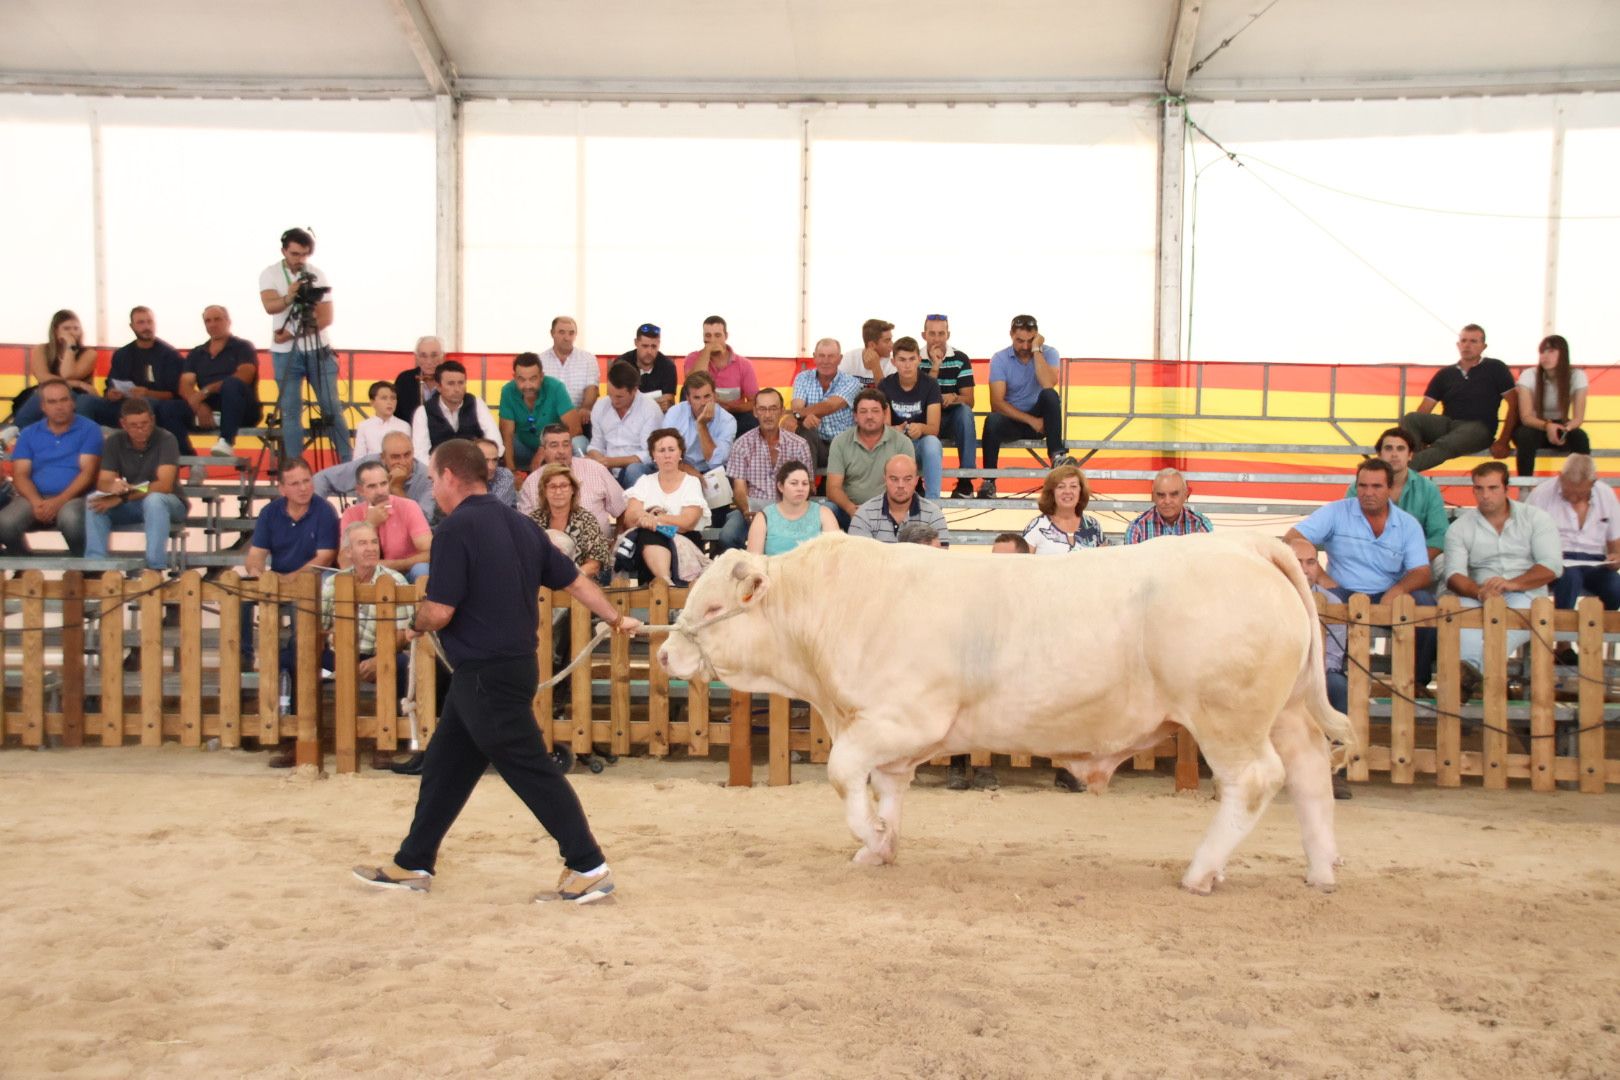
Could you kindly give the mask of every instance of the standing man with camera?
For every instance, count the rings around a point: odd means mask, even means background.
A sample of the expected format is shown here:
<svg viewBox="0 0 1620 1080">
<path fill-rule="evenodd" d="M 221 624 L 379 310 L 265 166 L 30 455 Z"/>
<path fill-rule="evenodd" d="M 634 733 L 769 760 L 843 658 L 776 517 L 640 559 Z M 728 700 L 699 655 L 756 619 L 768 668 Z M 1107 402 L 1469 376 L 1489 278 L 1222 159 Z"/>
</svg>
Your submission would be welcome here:
<svg viewBox="0 0 1620 1080">
<path fill-rule="evenodd" d="M 261 298 L 265 311 L 272 316 L 273 334 L 271 348 L 282 423 L 283 459 L 297 459 L 303 450 L 302 385 L 306 378 L 314 388 L 319 407 L 330 428 L 333 445 L 340 460 L 347 461 L 351 456 L 349 435 L 338 394 L 336 358 L 330 347 L 326 331 L 334 318 L 330 283 L 325 274 L 307 261 L 314 248 L 314 236 L 304 229 L 292 228 L 281 234 L 282 259 L 264 270 L 260 277 Z"/>
</svg>

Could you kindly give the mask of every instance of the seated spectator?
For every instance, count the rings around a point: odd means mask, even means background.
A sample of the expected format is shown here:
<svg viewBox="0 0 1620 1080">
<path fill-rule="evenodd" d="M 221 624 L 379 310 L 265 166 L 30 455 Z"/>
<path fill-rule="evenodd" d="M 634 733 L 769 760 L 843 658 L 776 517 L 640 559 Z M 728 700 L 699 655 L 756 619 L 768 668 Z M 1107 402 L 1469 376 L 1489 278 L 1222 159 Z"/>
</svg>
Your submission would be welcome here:
<svg viewBox="0 0 1620 1080">
<path fill-rule="evenodd" d="M 502 387 L 498 409 L 500 434 L 503 442 L 505 467 L 515 474 L 532 472 L 541 462 L 541 432 L 550 425 L 558 423 L 573 408 L 567 388 L 557 379 L 543 375 L 539 356 L 531 351 L 516 355 L 513 362 L 513 378 Z"/>
<path fill-rule="evenodd" d="M 1032 554 L 1032 548 L 1021 534 L 1012 532 L 1003 532 L 994 538 L 990 549 L 992 554 Z"/>
<path fill-rule="evenodd" d="M 1449 572 L 1448 585 L 1465 607 L 1477 607 L 1490 597 L 1501 596 L 1511 609 L 1528 609 L 1535 598 L 1548 595 L 1548 586 L 1563 574 L 1559 531 L 1551 516 L 1532 504 L 1516 503 L 1510 496 L 1507 466 L 1493 460 L 1471 469 L 1475 507 L 1461 512 L 1447 531 L 1446 566 Z M 1483 631 L 1465 629 L 1460 632 L 1459 649 L 1462 672 L 1462 694 L 1465 701 L 1474 696 L 1482 686 Z M 1512 653 L 1531 639 L 1529 629 L 1511 629 L 1507 635 L 1507 652 Z"/>
<path fill-rule="evenodd" d="M 85 495 L 95 486 L 104 444 L 102 429 L 91 419 L 75 413 L 74 396 L 65 380 L 50 377 L 41 383 L 35 395 L 44 413 L 41 420 L 22 429 L 12 452 L 14 496 L 0 511 L 0 550 L 9 555 L 28 555 L 28 546 L 24 535 L 30 528 L 54 526 L 60 530 L 72 556 L 82 556 L 85 549 Z"/>
<path fill-rule="evenodd" d="M 1493 458 L 1507 457 L 1510 436 L 1518 426 L 1518 402 L 1513 375 L 1501 361 L 1483 356 L 1485 332 L 1478 324 L 1469 324 L 1461 330 L 1457 344 L 1459 363 L 1434 373 L 1417 410 L 1404 416 L 1399 425 L 1414 436 L 1419 444 L 1409 467 L 1422 473 L 1448 460 L 1488 449 Z M 1504 397 L 1507 401 L 1507 417 L 1497 435 L 1498 409 Z M 1443 415 L 1433 415 L 1437 403 L 1443 410 Z"/>
<path fill-rule="evenodd" d="M 517 508 L 520 513 L 532 515 L 541 502 L 539 471 L 551 464 L 567 465 L 579 484 L 580 504 L 595 517 L 604 535 L 612 537 L 617 531 L 616 524 L 626 507 L 623 489 L 603 465 L 591 458 L 572 456 L 571 438 L 566 427 L 559 423 L 547 426 L 542 433 L 542 468 L 529 476 L 520 490 Z"/>
<path fill-rule="evenodd" d="M 1082 470 L 1076 465 L 1059 465 L 1047 474 L 1036 502 L 1040 513 L 1025 526 L 1021 534 L 1033 553 L 1039 555 L 1057 555 L 1106 546 L 1106 540 L 1097 519 L 1085 512 L 1091 496 L 1088 483 Z"/>
<path fill-rule="evenodd" d="M 517 504 L 517 492 L 515 479 L 513 473 L 501 464 L 501 447 L 499 443 L 485 438 L 473 439 L 483 454 L 487 468 L 487 493 L 492 497 L 508 507 L 515 509 Z"/>
<path fill-rule="evenodd" d="M 781 428 L 784 402 L 779 391 L 766 386 L 756 396 L 755 415 L 759 425 L 735 441 L 726 463 L 727 474 L 731 481 L 734 502 L 733 511 L 726 514 L 721 529 L 720 543 L 723 549 L 741 548 L 746 545 L 754 516 L 779 497 L 775 482 L 783 463 L 795 460 L 813 468 L 813 457 L 807 443 L 798 436 Z"/>
<path fill-rule="evenodd" d="M 1552 589 L 1556 607 L 1572 610 L 1583 593 L 1600 597 L 1606 610 L 1620 610 L 1620 574 L 1615 570 L 1620 561 L 1620 501 L 1610 485 L 1598 481 L 1594 460 L 1586 454 L 1570 453 L 1558 475 L 1543 481 L 1532 490 L 1524 502 L 1549 514 L 1558 530 L 1564 570 Z"/>
<path fill-rule="evenodd" d="M 1345 662 L 1347 647 L 1347 625 L 1341 622 L 1331 622 L 1324 626 L 1324 659 L 1327 695 L 1333 708 L 1342 713 L 1348 710 L 1348 685 Z M 1316 548 L 1308 541 L 1300 538 L 1291 541 L 1290 545 L 1313 592 L 1320 594 L 1336 605 L 1342 601 L 1322 582 L 1324 577 Z M 1340 768 L 1332 774 L 1332 788 L 1335 799 L 1344 800 L 1353 797 L 1344 770 Z"/>
<path fill-rule="evenodd" d="M 590 415 L 591 437 L 587 455 L 611 471 L 626 490 L 655 469 L 646 451 L 649 435 L 663 427 L 663 414 L 653 399 L 639 393 L 639 377 L 633 365 L 615 363 L 607 375 L 608 389 L 606 397 L 597 401 Z"/>
<path fill-rule="evenodd" d="M 752 364 L 747 358 L 735 352 L 728 344 L 729 333 L 725 320 L 716 314 L 705 318 L 702 329 L 704 347 L 687 355 L 684 364 L 684 375 L 688 376 L 695 371 L 704 371 L 714 379 L 717 399 L 721 407 L 731 413 L 736 421 L 738 435 L 752 429 L 754 400 L 759 388 L 756 374 Z"/>
<path fill-rule="evenodd" d="M 572 557 L 579 570 L 594 581 L 601 578 L 612 557 L 612 545 L 595 516 L 580 505 L 580 484 L 567 464 L 548 464 L 538 471 L 542 503 L 528 515 L 544 529 L 563 534 L 572 542 Z"/>
<path fill-rule="evenodd" d="M 948 320 L 945 315 L 931 314 L 925 318 L 923 333 L 925 349 L 921 365 L 922 373 L 935 379 L 939 386 L 942 405 L 940 435 L 942 443 L 955 446 L 958 451 L 958 468 L 970 470 L 977 467 L 977 436 L 974 410 L 974 384 L 971 362 L 967 355 L 949 344 L 950 333 Z M 952 495 L 958 498 L 971 497 L 974 491 L 971 479 L 965 476 L 957 478 Z"/>
<path fill-rule="evenodd" d="M 437 367 L 446 359 L 443 343 L 439 338 L 429 335 L 418 339 L 414 351 L 414 364 L 397 375 L 391 380 L 398 398 L 397 417 L 408 425 L 413 423 L 416 412 L 424 401 L 437 391 Z"/>
<path fill-rule="evenodd" d="M 412 420 L 412 441 L 417 458 L 425 465 L 429 463 L 432 450 L 452 438 L 475 439 L 481 436 L 494 442 L 498 449 L 502 446 L 499 428 L 485 403 L 479 398 L 467 392 L 467 372 L 459 361 L 448 360 L 441 363 L 435 374 L 439 390 L 425 401 Z"/>
<path fill-rule="evenodd" d="M 139 306 L 131 310 L 129 323 L 135 339 L 115 351 L 111 359 L 103 396 L 87 408 L 80 402 L 75 409 L 105 427 L 118 427 L 121 422 L 120 404 L 128 398 L 140 398 L 149 401 L 156 426 L 172 434 L 182 455 L 193 453 L 189 429 L 193 411 L 182 397 L 184 361 L 175 349 L 155 334 L 155 319 L 150 308 Z"/>
<path fill-rule="evenodd" d="M 368 392 L 368 397 L 374 414 L 362 420 L 355 430 L 354 460 L 359 461 L 369 457 L 374 458 L 381 454 L 384 437 L 393 431 L 410 438 L 412 434 L 411 426 L 396 415 L 398 396 L 393 384 L 384 380 L 371 383 Z"/>
<path fill-rule="evenodd" d="M 862 504 L 883 492 L 885 464 L 898 453 L 912 458 L 915 452 L 911 441 L 888 423 L 888 401 L 882 391 L 869 387 L 856 393 L 853 406 L 854 426 L 834 439 L 829 452 L 826 486 L 826 493 L 841 527 L 847 529 L 852 518 Z"/>
<path fill-rule="evenodd" d="M 1330 574 L 1338 583 L 1332 594 L 1342 602 L 1352 593 L 1366 594 L 1373 603 L 1393 603 L 1400 595 L 1410 595 L 1420 607 L 1435 604 L 1432 573 L 1422 525 L 1412 516 L 1391 502 L 1390 491 L 1393 469 L 1384 460 L 1369 458 L 1360 463 L 1356 475 L 1356 497 L 1326 503 L 1285 534 L 1285 541 L 1305 540 L 1328 553 Z M 1437 640 L 1433 629 L 1418 629 L 1415 639 L 1415 687 L 1426 687 L 1431 676 Z"/>
<path fill-rule="evenodd" d="M 902 524 L 896 534 L 895 542 L 901 544 L 913 544 L 943 549 L 946 545 L 938 531 L 921 520 L 913 519 Z"/>
<path fill-rule="evenodd" d="M 917 490 L 918 472 L 915 460 L 907 454 L 895 454 L 884 464 L 884 490 L 861 504 L 851 518 L 848 529 L 849 535 L 874 539 L 886 543 L 897 543 L 901 526 L 910 521 L 920 521 L 934 529 L 945 545 L 949 543 L 948 525 L 938 504 L 922 497 Z"/>
<path fill-rule="evenodd" d="M 173 434 L 156 426 L 152 405 L 143 398 L 125 397 L 121 404 L 120 430 L 105 438 L 96 489 L 86 501 L 86 555 L 91 558 L 107 558 L 111 530 L 118 525 L 141 524 L 144 530 L 146 567 L 156 570 L 168 569 L 167 546 L 172 525 L 186 518 L 186 502 L 177 496 L 179 446 Z"/>
<path fill-rule="evenodd" d="M 210 305 L 201 314 L 209 339 L 188 353 L 178 381 L 178 398 L 190 412 L 188 418 L 200 430 L 218 429 L 219 435 L 210 450 L 210 454 L 230 456 L 234 451 L 234 441 L 242 428 L 256 426 L 264 415 L 259 393 L 259 370 L 257 353 L 252 343 L 231 333 L 232 323 L 227 309 L 221 305 Z M 189 453 L 183 440 L 182 452 Z"/>
<path fill-rule="evenodd" d="M 747 549 L 756 554 L 775 555 L 784 554 L 801 544 L 820 535 L 838 530 L 838 523 L 831 510 L 824 504 L 812 501 L 813 480 L 810 467 L 802 460 L 787 459 L 777 469 L 773 480 L 778 499 L 753 515 L 747 537 Z"/>
<path fill-rule="evenodd" d="M 943 452 L 939 437 L 942 400 L 938 384 L 920 371 L 921 360 L 917 341 L 908 336 L 894 343 L 891 358 L 895 372 L 881 380 L 879 387 L 890 402 L 891 423 L 912 441 L 923 482 L 922 493 L 929 498 L 940 499 Z"/>
<path fill-rule="evenodd" d="M 1538 348 L 1538 363 L 1522 371 L 1517 381 L 1518 425 L 1514 431 L 1518 476 L 1534 476 L 1537 452 L 1590 454 L 1590 441 L 1582 426 L 1585 420 L 1588 385 L 1586 372 L 1571 367 L 1568 341 L 1562 335 L 1550 335 L 1542 340 Z"/>
<path fill-rule="evenodd" d="M 1416 438 L 1399 426 L 1385 430 L 1379 437 L 1375 455 L 1391 466 L 1393 480 L 1389 500 L 1418 520 L 1425 534 L 1425 544 L 1432 563 L 1443 551 L 1445 533 L 1449 524 L 1443 497 L 1437 486 L 1421 474 L 1409 469 Z M 1355 480 L 1346 489 L 1346 498 L 1356 495 Z"/>
<path fill-rule="evenodd" d="M 993 355 L 990 364 L 991 412 L 985 422 L 983 434 L 983 460 L 986 471 L 997 468 L 1001 444 L 1010 440 L 1044 438 L 1053 467 L 1073 463 L 1066 453 L 1065 417 L 1058 388 L 1062 367 L 1057 349 L 1046 345 L 1033 315 L 1020 315 L 1011 320 L 1011 345 Z M 993 477 L 981 484 L 980 497 L 993 497 L 997 491 Z"/>
<path fill-rule="evenodd" d="M 376 534 L 383 567 L 413 582 L 427 575 L 432 534 L 428 521 L 419 505 L 408 497 L 391 493 L 389 468 L 376 459 L 362 463 L 356 470 L 356 486 L 359 500 L 344 511 L 339 520 L 340 535 L 344 535 L 347 527 L 357 522 L 366 522 Z M 339 566 L 345 565 L 340 554 Z"/>
<path fill-rule="evenodd" d="M 647 449 L 657 471 L 644 475 L 626 491 L 627 507 L 624 517 L 630 529 L 620 540 L 616 569 L 645 581 L 656 576 L 677 587 L 685 587 L 695 576 L 691 556 L 696 554 L 702 528 L 708 526 L 710 514 L 700 481 L 680 468 L 686 449 L 681 433 L 671 428 L 660 428 L 649 435 Z M 690 551 L 676 542 L 683 539 L 691 545 Z"/>
<path fill-rule="evenodd" d="M 349 522 L 341 532 L 340 558 L 347 568 L 323 578 L 320 600 L 320 622 L 323 640 L 320 661 L 322 670 L 336 672 L 337 662 L 332 637 L 339 614 L 336 609 L 336 578 L 351 574 L 358 585 L 374 585 L 384 578 L 390 578 L 401 588 L 407 583 L 399 574 L 381 563 L 381 539 L 368 521 Z M 391 648 L 395 655 L 394 696 L 402 701 L 410 695 L 408 637 L 415 613 L 414 604 L 397 604 L 392 626 L 378 628 L 376 604 L 360 603 L 340 616 L 357 620 L 357 677 L 359 682 L 376 685 L 377 679 L 377 655 L 381 649 Z M 373 768 L 393 767 L 392 755 L 377 750 L 373 759 Z M 282 668 L 296 674 L 296 657 L 283 654 Z"/>
<path fill-rule="evenodd" d="M 1164 467 L 1155 477 L 1152 487 L 1153 509 L 1146 511 L 1134 519 L 1128 528 L 1125 539 L 1127 545 L 1139 543 L 1161 536 L 1177 536 L 1211 532 L 1213 527 L 1204 515 L 1185 505 L 1190 493 L 1190 486 L 1178 470 Z"/>
<path fill-rule="evenodd" d="M 281 462 L 277 473 L 280 497 L 266 504 L 258 514 L 243 568 L 243 578 L 256 578 L 268 571 L 281 575 L 291 575 L 334 564 L 339 537 L 337 512 L 323 499 L 315 498 L 312 474 L 308 462 L 301 458 Z M 242 670 L 252 670 L 256 667 L 253 616 L 258 604 L 244 603 L 241 609 L 241 636 Z M 290 768 L 295 762 L 295 751 L 291 748 L 272 756 L 267 763 L 274 768 Z M 290 630 L 294 636 L 281 656 L 296 656 L 296 621 Z M 282 696 L 283 712 L 291 710 L 291 690 Z"/>
<path fill-rule="evenodd" d="M 673 360 L 661 353 L 661 327 L 651 323 L 643 323 L 637 328 L 633 349 L 618 356 L 615 362 L 626 362 L 635 364 L 639 375 L 639 393 L 655 397 L 661 410 L 667 411 L 675 402 L 678 376 Z"/>
<path fill-rule="evenodd" d="M 854 379 L 864 387 L 874 387 L 895 371 L 892 356 L 894 345 L 892 337 L 894 323 L 874 318 L 865 321 L 862 326 L 862 345 L 843 354 L 838 371 Z"/>
<path fill-rule="evenodd" d="M 413 441 L 399 432 L 390 432 L 383 437 L 381 454 L 373 458 L 353 460 L 339 463 L 315 473 L 313 487 L 315 496 L 324 499 L 353 497 L 356 492 L 356 470 L 367 460 L 379 460 L 389 469 L 390 493 L 410 498 L 421 508 L 430 523 L 439 512 L 432 491 L 432 481 L 428 466 L 415 458 Z"/>
<path fill-rule="evenodd" d="M 737 432 L 737 423 L 731 413 L 717 405 L 715 381 L 706 372 L 694 371 L 686 380 L 686 399 L 670 408 L 664 417 L 664 425 L 680 432 L 688 448 L 684 463 L 688 470 L 698 477 L 727 464 Z"/>
<path fill-rule="evenodd" d="M 782 422 L 783 429 L 805 438 L 815 457 L 816 469 L 825 468 L 832 440 L 853 426 L 853 401 L 862 387 L 859 381 L 839 370 L 840 348 L 837 339 L 823 338 L 816 344 L 813 355 L 814 367 L 798 374 L 794 380 L 789 414 Z"/>
<path fill-rule="evenodd" d="M 576 452 L 582 453 L 590 434 L 590 420 L 599 396 L 599 384 L 602 374 L 596 353 L 577 346 L 578 323 L 571 316 L 555 316 L 550 323 L 551 348 L 539 355 L 544 375 L 562 383 L 569 395 L 572 408 L 560 419 L 575 438 Z"/>
<path fill-rule="evenodd" d="M 0 432 L 0 442 L 10 443 L 22 428 L 38 423 L 43 417 L 43 403 L 37 400 L 39 388 L 48 380 L 59 379 L 66 385 L 80 415 L 89 416 L 99 404 L 92 381 L 98 358 L 97 351 L 83 343 L 82 323 L 74 312 L 64 309 L 53 314 L 46 342 L 35 346 L 30 350 L 28 372 L 37 385 L 31 389 L 27 388 L 17 395 L 12 420 L 6 429 Z"/>
</svg>

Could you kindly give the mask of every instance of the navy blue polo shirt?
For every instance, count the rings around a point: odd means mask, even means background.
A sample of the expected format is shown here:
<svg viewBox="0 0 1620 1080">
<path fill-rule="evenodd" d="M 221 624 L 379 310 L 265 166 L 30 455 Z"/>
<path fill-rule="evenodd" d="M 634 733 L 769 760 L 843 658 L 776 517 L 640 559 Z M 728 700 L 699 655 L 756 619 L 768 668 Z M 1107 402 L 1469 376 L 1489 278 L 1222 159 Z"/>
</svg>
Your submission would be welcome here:
<svg viewBox="0 0 1620 1080">
<path fill-rule="evenodd" d="M 112 380 L 126 381 L 144 389 L 178 394 L 180 376 L 184 363 L 178 351 L 161 339 L 155 339 L 152 347 L 144 349 L 132 342 L 117 350 L 111 359 L 105 388 L 111 389 Z"/>
<path fill-rule="evenodd" d="M 319 549 L 338 549 L 340 517 L 325 499 L 315 497 L 304 515 L 295 522 L 287 512 L 287 500 L 283 497 L 272 501 L 262 509 L 256 521 L 251 541 L 252 546 L 270 551 L 270 570 L 279 574 L 295 572 L 311 560 Z"/>
<path fill-rule="evenodd" d="M 251 343 L 234 335 L 228 338 L 218 356 L 210 355 L 208 341 L 190 351 L 184 362 L 184 370 L 195 375 L 199 390 L 234 374 L 241 364 L 253 364 L 256 368 L 258 361 L 256 351 Z M 251 389 L 257 390 L 256 381 Z"/>
<path fill-rule="evenodd" d="M 438 632 L 448 660 L 454 668 L 468 661 L 534 658 L 537 642 L 539 588 L 565 589 L 579 576 L 574 562 L 556 550 L 539 526 L 530 518 L 515 511 L 488 494 L 467 496 L 434 530 L 426 599 L 456 609 L 448 624 Z"/>
</svg>

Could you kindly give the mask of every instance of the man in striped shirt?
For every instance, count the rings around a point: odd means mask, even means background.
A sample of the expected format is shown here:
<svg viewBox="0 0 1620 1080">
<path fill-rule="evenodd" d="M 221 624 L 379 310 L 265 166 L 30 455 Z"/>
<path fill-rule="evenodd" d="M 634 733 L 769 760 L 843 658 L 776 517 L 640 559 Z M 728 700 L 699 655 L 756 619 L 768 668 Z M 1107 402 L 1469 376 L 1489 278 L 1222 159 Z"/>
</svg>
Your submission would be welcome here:
<svg viewBox="0 0 1620 1080">
<path fill-rule="evenodd" d="M 1185 505 L 1190 489 L 1182 474 L 1173 468 L 1163 468 L 1155 477 L 1152 488 L 1153 509 L 1145 512 L 1133 520 L 1127 531 L 1125 544 L 1135 544 L 1160 536 L 1187 535 L 1212 531 L 1212 526 L 1205 516 Z"/>
</svg>

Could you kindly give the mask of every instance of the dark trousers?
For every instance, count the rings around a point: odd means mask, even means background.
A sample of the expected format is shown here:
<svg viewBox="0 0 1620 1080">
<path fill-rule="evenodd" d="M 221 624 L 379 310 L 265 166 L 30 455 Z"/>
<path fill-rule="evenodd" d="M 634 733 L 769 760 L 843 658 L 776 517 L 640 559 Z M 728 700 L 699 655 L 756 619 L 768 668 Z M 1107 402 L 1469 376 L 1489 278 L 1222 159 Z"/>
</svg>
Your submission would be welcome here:
<svg viewBox="0 0 1620 1080">
<path fill-rule="evenodd" d="M 1414 636 L 1414 687 L 1419 694 L 1432 678 L 1437 652 L 1437 632 L 1432 624 L 1417 626 Z M 1425 589 L 1415 591 L 1410 594 L 1416 606 L 1434 606 L 1437 601 L 1433 591 Z M 1346 602 L 1353 591 L 1342 587 L 1328 591 L 1341 603 Z M 1369 594 L 1369 600 L 1373 605 L 1382 602 L 1385 593 Z"/>
<path fill-rule="evenodd" d="M 1049 459 L 1054 459 L 1066 453 L 1066 446 L 1061 401 L 1055 388 L 1042 389 L 1033 406 L 1025 411 L 1043 420 L 1044 434 L 1038 433 L 1028 424 L 1000 413 L 992 413 L 985 421 L 982 438 L 983 468 L 996 469 L 1002 442 L 1015 440 L 1045 438 Z"/>
<path fill-rule="evenodd" d="M 1580 428 L 1567 432 L 1564 443 L 1557 447 L 1548 441 L 1546 431 L 1521 424 L 1515 429 L 1514 440 L 1516 447 L 1517 475 L 1521 477 L 1534 476 L 1536 455 L 1542 451 L 1558 454 L 1576 453 L 1589 454 L 1591 449 L 1589 438 L 1585 430 Z"/>
<path fill-rule="evenodd" d="M 433 871 L 440 844 L 490 763 L 501 776 L 556 841 L 567 868 L 584 873 L 605 862 L 574 791 L 543 742 L 531 706 L 538 683 L 537 660 L 531 655 L 516 659 L 462 662 L 452 675 L 447 699 L 426 753 L 414 821 L 395 858 L 406 869 Z"/>
<path fill-rule="evenodd" d="M 1584 593 L 1590 593 L 1599 597 L 1605 610 L 1620 610 L 1620 572 L 1591 563 L 1573 564 L 1566 561 L 1564 573 L 1553 585 L 1552 589 L 1555 606 L 1560 609 L 1574 609 L 1577 602 Z M 1565 560 L 1570 559 L 1570 553 L 1565 553 Z"/>
<path fill-rule="evenodd" d="M 228 442 L 233 442 L 241 428 L 256 426 L 262 418 L 263 408 L 257 396 L 257 387 L 251 387 L 233 376 L 228 376 L 223 380 L 219 391 L 204 400 L 214 410 L 221 437 Z"/>
</svg>

